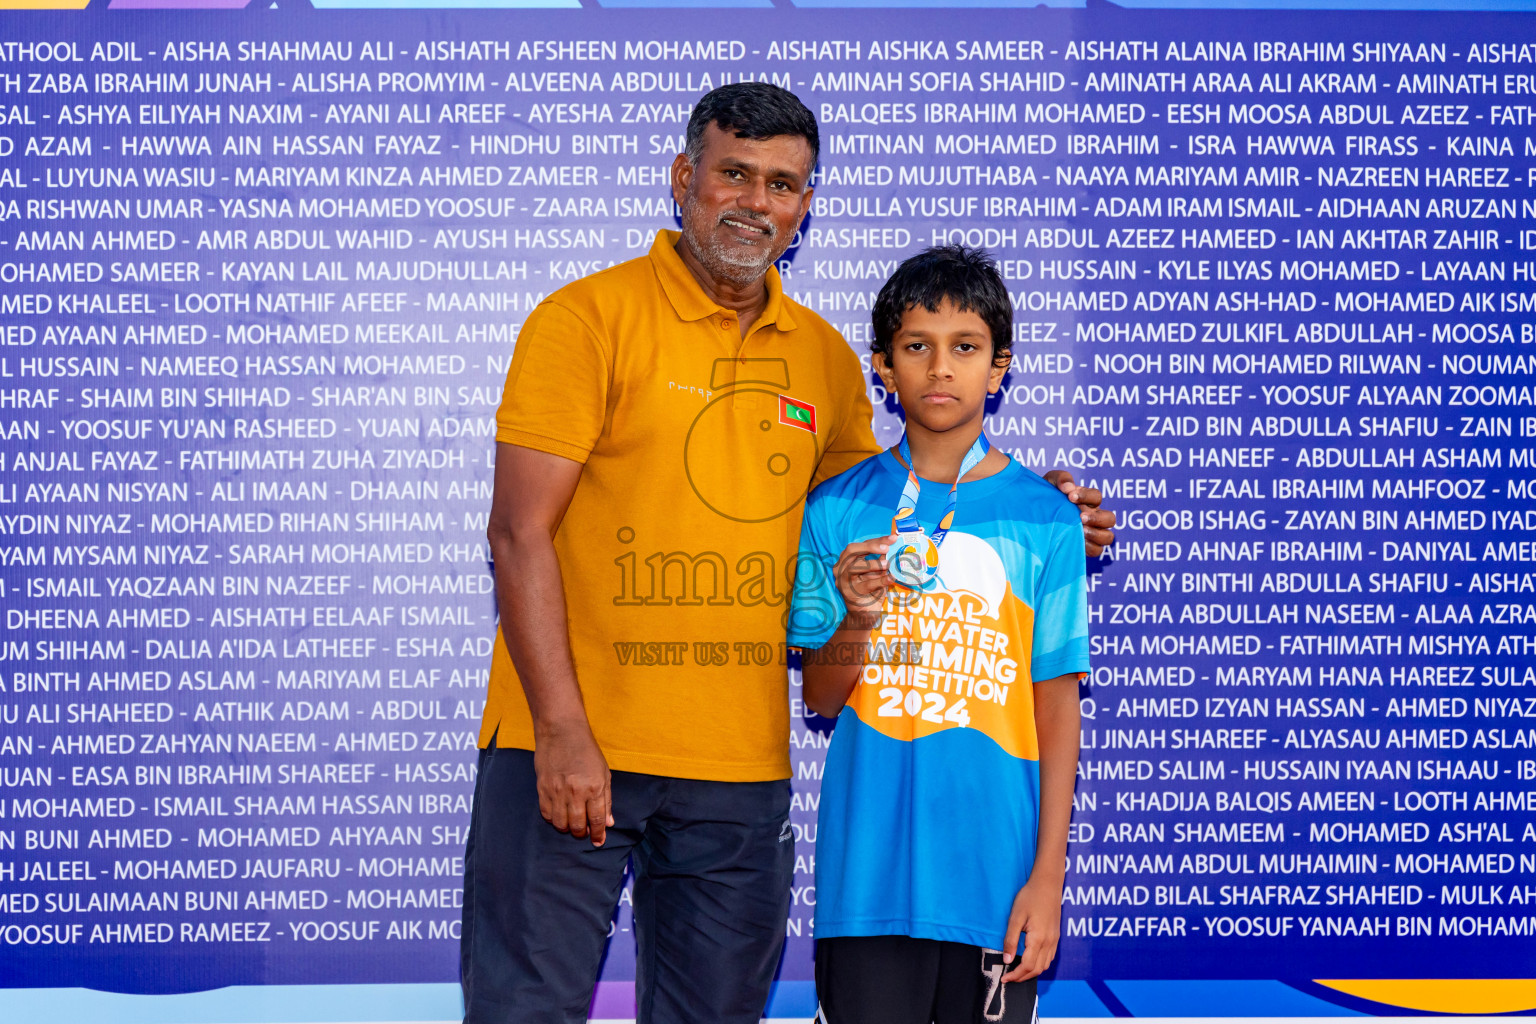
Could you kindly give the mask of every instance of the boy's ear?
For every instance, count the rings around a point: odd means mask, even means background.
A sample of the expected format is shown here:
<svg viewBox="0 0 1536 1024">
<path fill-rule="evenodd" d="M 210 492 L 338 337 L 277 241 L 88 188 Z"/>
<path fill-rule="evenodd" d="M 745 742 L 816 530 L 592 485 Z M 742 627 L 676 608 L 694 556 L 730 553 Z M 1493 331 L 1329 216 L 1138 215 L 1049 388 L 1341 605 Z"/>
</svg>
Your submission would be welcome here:
<svg viewBox="0 0 1536 1024">
<path fill-rule="evenodd" d="M 1007 353 L 995 353 L 989 371 L 987 390 L 989 394 L 996 394 L 1000 389 L 1003 380 L 1011 366 L 1011 351 Z"/>
<path fill-rule="evenodd" d="M 896 394 L 895 378 L 894 373 L 887 360 L 885 352 L 876 352 L 872 355 L 871 362 L 872 366 L 881 379 L 886 391 L 892 394 Z"/>
</svg>

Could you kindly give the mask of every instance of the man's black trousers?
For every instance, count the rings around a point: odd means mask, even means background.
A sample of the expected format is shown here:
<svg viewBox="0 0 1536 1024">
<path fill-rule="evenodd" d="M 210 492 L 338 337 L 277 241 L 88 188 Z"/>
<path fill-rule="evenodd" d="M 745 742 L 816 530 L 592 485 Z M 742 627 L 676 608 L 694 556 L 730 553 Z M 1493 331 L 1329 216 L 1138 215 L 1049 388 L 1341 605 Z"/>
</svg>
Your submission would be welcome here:
<svg viewBox="0 0 1536 1024">
<path fill-rule="evenodd" d="M 481 751 L 466 857 L 461 960 L 466 1024 L 574 1024 L 585 1021 L 627 862 L 634 856 L 637 1024 L 756 1024 L 761 1019 L 783 946 L 794 867 L 794 842 L 788 822 L 789 782 L 737 783 L 688 780 L 613 771 L 612 812 L 615 819 L 603 848 L 556 831 L 539 813 L 532 751 L 492 746 Z"/>
</svg>

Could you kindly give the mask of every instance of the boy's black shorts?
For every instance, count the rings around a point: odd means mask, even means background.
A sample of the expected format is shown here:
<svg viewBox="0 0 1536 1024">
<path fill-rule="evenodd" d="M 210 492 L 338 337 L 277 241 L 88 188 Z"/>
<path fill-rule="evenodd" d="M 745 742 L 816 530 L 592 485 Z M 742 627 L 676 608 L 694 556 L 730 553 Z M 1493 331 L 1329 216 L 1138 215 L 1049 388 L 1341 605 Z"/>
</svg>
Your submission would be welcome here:
<svg viewBox="0 0 1536 1024">
<path fill-rule="evenodd" d="M 1005 969 L 1001 953 L 961 943 L 897 936 L 819 938 L 816 944 L 816 983 L 820 1008 L 815 1024 L 1032 1024 L 1036 1019 L 1036 978 L 1021 982 L 1000 983 Z"/>
</svg>

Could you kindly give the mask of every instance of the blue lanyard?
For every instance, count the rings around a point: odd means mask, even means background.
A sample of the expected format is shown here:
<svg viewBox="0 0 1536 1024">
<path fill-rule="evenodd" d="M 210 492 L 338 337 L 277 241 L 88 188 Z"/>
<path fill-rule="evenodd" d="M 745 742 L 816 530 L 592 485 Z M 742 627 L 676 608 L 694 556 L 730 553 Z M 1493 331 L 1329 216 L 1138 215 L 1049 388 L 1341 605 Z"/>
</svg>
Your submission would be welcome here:
<svg viewBox="0 0 1536 1024">
<path fill-rule="evenodd" d="M 923 529 L 916 516 L 921 483 L 916 475 L 907 437 L 904 432 L 899 449 L 908 471 L 899 505 L 893 520 L 893 530 L 897 533 L 922 533 Z M 944 512 L 932 536 L 935 545 L 941 544 L 951 526 L 957 503 L 957 491 L 960 480 L 984 459 L 990 450 L 990 446 L 983 432 L 977 438 L 962 461 L 958 476 L 950 491 Z"/>
</svg>

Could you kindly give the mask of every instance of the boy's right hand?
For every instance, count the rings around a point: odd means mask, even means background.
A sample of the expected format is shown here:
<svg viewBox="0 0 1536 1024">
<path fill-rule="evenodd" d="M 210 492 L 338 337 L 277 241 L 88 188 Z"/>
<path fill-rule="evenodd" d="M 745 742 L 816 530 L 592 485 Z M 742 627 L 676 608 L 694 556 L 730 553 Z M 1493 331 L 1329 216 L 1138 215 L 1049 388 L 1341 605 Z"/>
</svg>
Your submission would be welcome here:
<svg viewBox="0 0 1536 1024">
<path fill-rule="evenodd" d="M 892 535 L 851 543 L 844 549 L 833 569 L 834 579 L 846 605 L 849 619 L 859 628 L 872 628 L 883 607 L 886 593 L 897 582 L 889 573 L 885 554 L 896 538 Z"/>
</svg>

